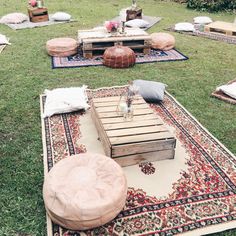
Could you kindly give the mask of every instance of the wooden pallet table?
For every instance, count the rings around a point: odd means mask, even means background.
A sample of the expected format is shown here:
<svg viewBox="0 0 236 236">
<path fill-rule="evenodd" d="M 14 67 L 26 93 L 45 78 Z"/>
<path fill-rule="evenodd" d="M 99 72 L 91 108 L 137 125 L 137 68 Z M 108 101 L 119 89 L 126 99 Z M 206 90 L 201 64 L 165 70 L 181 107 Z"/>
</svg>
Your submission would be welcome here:
<svg viewBox="0 0 236 236">
<path fill-rule="evenodd" d="M 91 58 L 97 55 L 103 55 L 104 51 L 109 47 L 117 45 L 127 46 L 136 52 L 140 52 L 145 54 L 149 54 L 151 49 L 151 38 L 149 34 L 143 30 L 139 29 L 128 29 L 126 28 L 124 33 L 120 33 L 118 32 L 114 34 L 113 33 L 109 33 L 104 30 L 82 30 L 78 31 L 78 38 L 79 44 L 83 52 L 83 56 L 86 58 Z"/>
<path fill-rule="evenodd" d="M 132 121 L 125 121 L 122 115 L 118 114 L 116 110 L 120 97 L 116 96 L 114 97 L 98 98 L 94 98 L 91 107 L 91 115 L 97 129 L 99 137 L 104 148 L 105 154 L 118 162 L 122 166 L 134 165 L 141 162 L 150 161 L 154 161 L 166 159 L 174 159 L 176 140 L 174 136 L 143 99 L 142 97 L 138 96 L 133 102 L 134 115 Z"/>
<path fill-rule="evenodd" d="M 212 32 L 224 34 L 230 36 L 236 36 L 236 24 L 234 23 L 224 22 L 220 21 L 216 21 L 216 22 L 211 23 L 207 25 L 205 25 L 204 30 L 206 32 Z"/>
</svg>

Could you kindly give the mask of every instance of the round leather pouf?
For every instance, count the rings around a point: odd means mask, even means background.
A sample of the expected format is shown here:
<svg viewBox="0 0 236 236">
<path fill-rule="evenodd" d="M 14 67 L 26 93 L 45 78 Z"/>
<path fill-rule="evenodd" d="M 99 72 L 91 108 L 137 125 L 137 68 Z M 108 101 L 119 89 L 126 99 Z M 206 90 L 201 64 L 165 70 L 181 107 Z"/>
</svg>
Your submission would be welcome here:
<svg viewBox="0 0 236 236">
<path fill-rule="evenodd" d="M 134 51 L 128 47 L 122 46 L 114 46 L 106 49 L 103 55 L 103 64 L 106 66 L 113 68 L 127 68 L 132 66 L 135 64 L 136 58 Z"/>
<path fill-rule="evenodd" d="M 103 155 L 92 153 L 85 153 L 76 155 L 60 160 L 46 175 L 43 187 L 43 196 L 46 210 L 52 221 L 68 229 L 75 230 L 85 230 L 103 225 L 115 218 L 123 208 L 125 204 L 127 193 L 127 181 L 122 169 L 115 161 L 110 158 Z"/>
<path fill-rule="evenodd" d="M 151 36 L 151 44 L 152 48 L 157 49 L 164 50 L 168 50 L 172 49 L 175 45 L 175 38 L 171 34 L 165 33 L 153 33 L 149 36 Z"/>
<path fill-rule="evenodd" d="M 69 38 L 55 38 L 48 41 L 47 41 L 46 45 L 46 49 L 49 55 L 53 56 L 64 57 L 73 55 L 77 53 L 77 49 L 78 47 L 77 42 L 75 39 Z"/>
</svg>

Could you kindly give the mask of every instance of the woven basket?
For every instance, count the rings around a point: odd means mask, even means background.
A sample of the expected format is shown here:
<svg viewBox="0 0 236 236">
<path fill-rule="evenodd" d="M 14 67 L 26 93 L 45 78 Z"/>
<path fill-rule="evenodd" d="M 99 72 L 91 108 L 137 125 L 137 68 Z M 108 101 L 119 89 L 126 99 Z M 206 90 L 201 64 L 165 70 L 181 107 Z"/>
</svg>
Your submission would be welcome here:
<svg viewBox="0 0 236 236">
<path fill-rule="evenodd" d="M 71 38 L 55 38 L 48 41 L 47 40 L 46 47 L 47 51 L 49 55 L 53 56 L 64 57 L 73 55 L 77 53 L 77 50 L 78 46 L 76 40 L 75 40 Z"/>
<path fill-rule="evenodd" d="M 134 51 L 128 47 L 122 46 L 112 46 L 114 47 L 107 48 L 104 53 L 103 56 L 103 64 L 106 66 L 113 68 L 127 68 L 132 66 L 135 64 L 136 58 Z"/>
</svg>

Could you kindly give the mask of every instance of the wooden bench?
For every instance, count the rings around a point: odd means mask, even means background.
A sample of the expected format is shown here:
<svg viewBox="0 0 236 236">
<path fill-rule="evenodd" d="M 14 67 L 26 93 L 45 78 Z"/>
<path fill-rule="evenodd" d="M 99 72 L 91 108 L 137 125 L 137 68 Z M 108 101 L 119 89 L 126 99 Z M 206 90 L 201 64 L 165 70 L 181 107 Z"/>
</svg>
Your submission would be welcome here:
<svg viewBox="0 0 236 236">
<path fill-rule="evenodd" d="M 132 121 L 125 121 L 122 115 L 116 112 L 117 107 L 120 97 L 94 98 L 91 107 L 91 115 L 97 129 L 99 137 L 104 148 L 105 154 L 118 162 L 122 166 L 134 165 L 135 164 L 146 161 L 154 161 L 166 159 L 174 159 L 176 140 L 173 134 L 168 129 L 164 123 L 157 116 L 146 102 L 139 96 L 133 102 L 134 115 Z"/>
<path fill-rule="evenodd" d="M 236 24 L 234 23 L 224 22 L 220 21 L 216 21 L 216 22 L 211 23 L 207 25 L 205 25 L 204 30 L 206 32 L 211 32 L 224 34 L 230 36 L 236 36 Z"/>
<path fill-rule="evenodd" d="M 78 39 L 80 47 L 83 52 L 83 57 L 87 58 L 91 58 L 97 55 L 103 55 L 104 51 L 109 47 L 119 45 L 126 46 L 130 48 L 136 52 L 144 53 L 145 54 L 149 54 L 151 49 L 151 38 L 148 33 L 140 29 L 126 29 L 124 34 L 117 32 L 116 34 L 108 33 L 104 31 L 94 30 L 80 30 L 78 33 Z"/>
</svg>

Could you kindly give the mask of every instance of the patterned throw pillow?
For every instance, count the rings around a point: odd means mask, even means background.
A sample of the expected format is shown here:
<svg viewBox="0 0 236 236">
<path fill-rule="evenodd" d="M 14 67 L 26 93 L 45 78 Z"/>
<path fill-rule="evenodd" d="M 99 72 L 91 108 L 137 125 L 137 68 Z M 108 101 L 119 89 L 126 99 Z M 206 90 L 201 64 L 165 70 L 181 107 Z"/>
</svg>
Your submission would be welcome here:
<svg viewBox="0 0 236 236">
<path fill-rule="evenodd" d="M 4 16 L 0 19 L 0 23 L 5 24 L 19 24 L 23 22 L 28 20 L 28 16 L 22 13 L 11 13 L 9 14 L 8 14 Z"/>
</svg>

